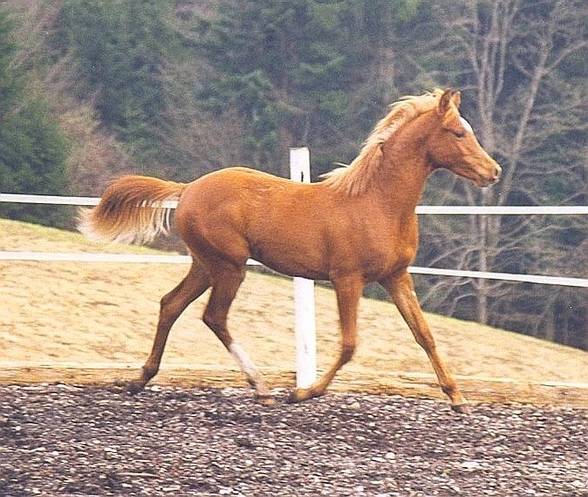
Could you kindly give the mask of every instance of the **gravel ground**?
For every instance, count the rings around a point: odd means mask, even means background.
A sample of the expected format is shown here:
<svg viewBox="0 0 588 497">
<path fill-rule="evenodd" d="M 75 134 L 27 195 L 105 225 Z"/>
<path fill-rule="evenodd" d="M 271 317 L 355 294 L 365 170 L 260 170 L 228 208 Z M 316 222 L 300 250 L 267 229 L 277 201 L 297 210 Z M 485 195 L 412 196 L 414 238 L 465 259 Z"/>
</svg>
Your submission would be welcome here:
<svg viewBox="0 0 588 497">
<path fill-rule="evenodd" d="M 278 392 L 279 402 L 271 409 L 255 404 L 249 391 L 241 389 L 188 389 L 151 387 L 135 398 L 103 388 L 82 388 L 60 385 L 30 386 L 0 386 L 0 496 L 83 496 L 96 495 L 153 496 L 214 496 L 218 495 L 265 496 L 384 496 L 413 497 L 446 496 L 543 496 L 588 497 L 588 411 L 570 409 L 491 405 L 477 405 L 469 418 L 453 414 L 446 403 L 389 396 L 333 394 L 300 405 L 285 404 L 286 392 Z"/>
</svg>

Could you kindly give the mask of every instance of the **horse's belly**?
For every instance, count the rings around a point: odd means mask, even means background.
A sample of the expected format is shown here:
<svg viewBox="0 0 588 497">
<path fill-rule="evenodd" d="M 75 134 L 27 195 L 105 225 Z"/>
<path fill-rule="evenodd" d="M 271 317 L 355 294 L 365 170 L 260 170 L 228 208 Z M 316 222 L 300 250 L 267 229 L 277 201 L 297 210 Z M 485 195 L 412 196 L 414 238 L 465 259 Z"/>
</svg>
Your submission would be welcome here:
<svg viewBox="0 0 588 497">
<path fill-rule="evenodd" d="M 277 228 L 262 239 L 250 240 L 251 257 L 273 270 L 289 276 L 297 276 L 312 279 L 329 279 L 328 264 L 325 257 L 324 248 L 320 242 L 311 243 L 313 236 L 309 234 L 294 237 L 289 234 L 281 233 L 281 229 Z"/>
</svg>

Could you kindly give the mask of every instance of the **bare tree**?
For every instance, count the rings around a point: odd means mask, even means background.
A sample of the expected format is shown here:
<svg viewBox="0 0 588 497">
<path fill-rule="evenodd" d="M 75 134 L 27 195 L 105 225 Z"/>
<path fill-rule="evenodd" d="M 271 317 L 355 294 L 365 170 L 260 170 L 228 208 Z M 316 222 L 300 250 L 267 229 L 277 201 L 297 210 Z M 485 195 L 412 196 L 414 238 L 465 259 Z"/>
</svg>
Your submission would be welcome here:
<svg viewBox="0 0 588 497">
<path fill-rule="evenodd" d="M 582 2 L 571 0 L 536 2 L 517 0 L 478 1 L 464 0 L 459 2 L 440 2 L 433 9 L 436 26 L 437 37 L 420 48 L 424 51 L 435 50 L 440 64 L 424 68 L 440 83 L 461 84 L 465 92 L 465 113 L 470 117 L 485 148 L 504 165 L 504 174 L 499 186 L 481 191 L 447 179 L 443 182 L 444 192 L 428 191 L 433 200 L 473 205 L 536 204 L 586 202 L 586 86 L 584 78 L 574 78 L 574 58 L 586 53 L 587 6 Z M 465 225 L 456 226 L 456 220 L 430 227 L 435 234 L 428 238 L 431 248 L 426 256 L 433 262 L 463 269 L 561 271 L 555 243 L 565 226 L 585 224 L 582 220 L 563 221 L 535 217 L 515 220 L 500 216 L 471 216 Z M 483 323 L 489 322 L 493 307 L 504 311 L 504 300 L 497 298 L 510 292 L 505 285 L 484 280 L 446 280 L 435 280 L 424 299 L 436 307 L 450 295 L 452 311 L 466 301 L 476 308 L 471 317 Z M 525 319 L 542 320 L 541 315 L 531 316 L 527 314 Z"/>
</svg>

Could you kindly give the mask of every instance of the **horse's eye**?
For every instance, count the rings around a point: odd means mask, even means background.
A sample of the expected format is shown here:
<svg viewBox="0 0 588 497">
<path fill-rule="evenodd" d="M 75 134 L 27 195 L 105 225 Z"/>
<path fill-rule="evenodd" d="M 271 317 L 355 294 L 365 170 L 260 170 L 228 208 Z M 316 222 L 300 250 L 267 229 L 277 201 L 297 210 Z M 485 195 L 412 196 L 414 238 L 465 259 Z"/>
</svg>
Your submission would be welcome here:
<svg viewBox="0 0 588 497">
<path fill-rule="evenodd" d="M 463 138 L 466 134 L 467 133 L 463 130 L 452 130 L 452 133 L 459 139 Z"/>
</svg>

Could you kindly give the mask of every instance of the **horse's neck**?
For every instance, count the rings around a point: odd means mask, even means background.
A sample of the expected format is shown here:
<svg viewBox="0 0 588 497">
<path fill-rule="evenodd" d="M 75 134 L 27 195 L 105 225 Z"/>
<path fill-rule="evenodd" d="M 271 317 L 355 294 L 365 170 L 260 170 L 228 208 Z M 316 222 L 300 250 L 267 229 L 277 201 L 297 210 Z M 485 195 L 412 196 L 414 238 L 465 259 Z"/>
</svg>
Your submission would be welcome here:
<svg viewBox="0 0 588 497">
<path fill-rule="evenodd" d="M 384 146 L 384 152 L 382 172 L 382 177 L 378 183 L 382 202 L 386 203 L 394 212 L 413 213 L 424 189 L 426 180 L 431 171 L 426 159 L 424 149 L 416 144 L 405 143 L 402 139 L 393 144 Z"/>
</svg>

